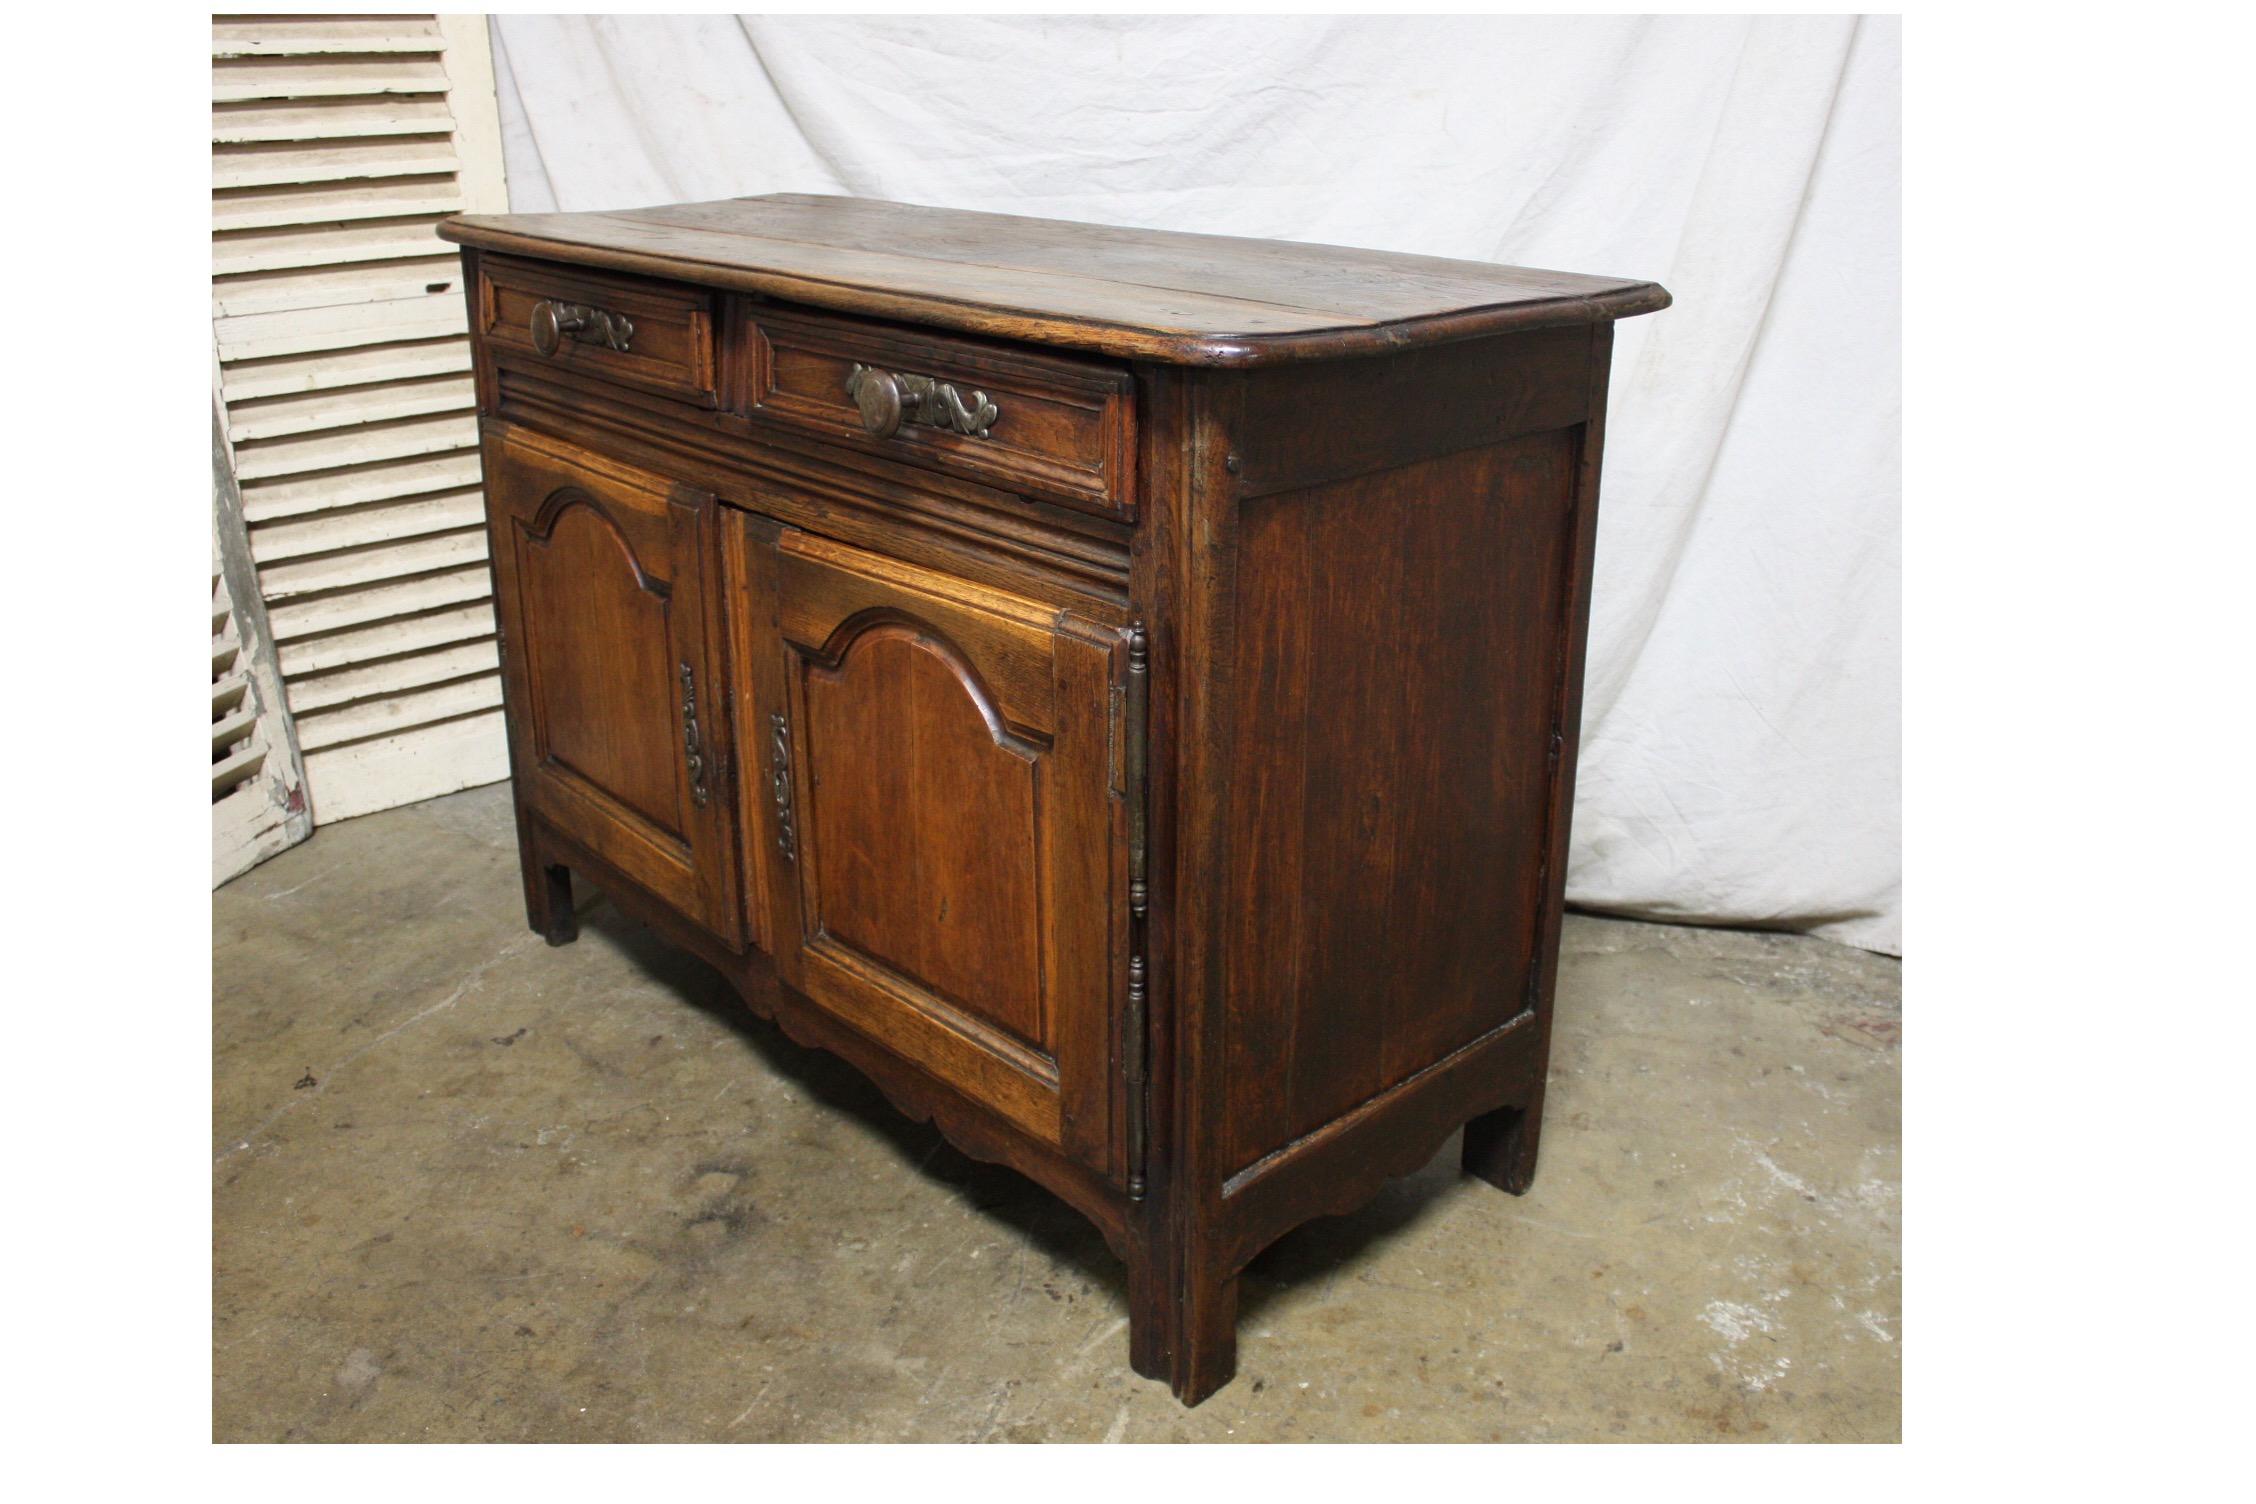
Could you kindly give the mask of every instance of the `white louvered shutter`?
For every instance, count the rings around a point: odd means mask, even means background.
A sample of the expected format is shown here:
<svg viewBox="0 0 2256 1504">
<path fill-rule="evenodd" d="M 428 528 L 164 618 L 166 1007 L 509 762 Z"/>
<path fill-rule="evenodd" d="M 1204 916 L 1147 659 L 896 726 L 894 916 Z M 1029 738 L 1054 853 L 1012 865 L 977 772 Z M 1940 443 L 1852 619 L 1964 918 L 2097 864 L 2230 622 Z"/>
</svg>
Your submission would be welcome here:
<svg viewBox="0 0 2256 1504">
<path fill-rule="evenodd" d="M 256 589 L 221 413 L 214 402 L 211 711 L 212 745 L 213 883 L 215 887 L 311 834 L 304 779 L 283 699 L 272 643 Z"/>
<path fill-rule="evenodd" d="M 507 777 L 461 262 L 433 228 L 446 213 L 506 209 L 490 55 L 482 16 L 215 16 L 213 32 L 213 311 L 227 439 L 316 824 L 364 813 Z"/>
</svg>

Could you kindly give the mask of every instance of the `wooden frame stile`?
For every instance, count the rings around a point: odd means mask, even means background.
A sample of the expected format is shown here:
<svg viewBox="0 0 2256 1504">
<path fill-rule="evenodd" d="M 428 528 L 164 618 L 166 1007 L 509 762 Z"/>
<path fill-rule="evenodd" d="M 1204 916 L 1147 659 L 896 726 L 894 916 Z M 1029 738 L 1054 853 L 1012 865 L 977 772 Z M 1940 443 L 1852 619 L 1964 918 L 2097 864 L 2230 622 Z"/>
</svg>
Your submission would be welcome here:
<svg viewBox="0 0 2256 1504">
<path fill-rule="evenodd" d="M 1589 327 L 1589 395 L 1577 438 L 1577 457 L 1565 575 L 1568 583 L 1555 702 L 1550 802 L 1544 838 L 1543 896 L 1529 994 L 1535 1032 L 1533 1080 L 1521 1103 L 1491 1110 L 1467 1122 L 1460 1160 L 1465 1171 L 1513 1194 L 1524 1194 L 1532 1185 L 1537 1161 L 1552 1029 L 1582 707 L 1613 334 L 1612 323 L 1599 323 Z"/>
<path fill-rule="evenodd" d="M 1225 1173 L 1218 1120 L 1202 1108 L 1219 1085 L 1215 1046 L 1224 1005 L 1222 928 L 1215 910 L 1230 894 L 1226 838 L 1231 791 L 1223 766 L 1232 725 L 1236 526 L 1232 478 L 1241 466 L 1231 436 L 1243 426 L 1243 382 L 1231 373 L 1198 372 L 1188 381 L 1186 458 L 1170 558 L 1178 593 L 1173 605 L 1179 636 L 1174 689 L 1179 713 L 1171 747 L 1178 788 L 1198 791 L 1176 810 L 1180 840 L 1175 863 L 1178 915 L 1174 961 L 1173 1050 L 1177 1076 L 1173 1091 L 1177 1123 L 1175 1224 L 1172 1242 L 1168 1381 L 1178 1397 L 1194 1405 L 1228 1382 L 1235 1370 L 1236 1272 L 1217 1243 L 1222 1230 L 1221 1187 Z"/>
<path fill-rule="evenodd" d="M 698 739 L 711 765 L 705 774 L 714 793 L 710 803 L 719 829 L 716 864 L 723 876 L 717 887 L 728 912 L 723 934 L 733 953 L 751 951 L 761 942 L 757 906 L 738 855 L 748 843 L 743 807 L 727 793 L 736 786 L 740 751 L 735 657 L 725 604 L 727 584 L 723 564 L 723 515 L 717 496 L 685 483 L 676 483 L 676 506 L 685 498 L 694 498 L 694 563 L 700 578 L 700 631 L 704 670 L 701 711 L 685 705 L 684 713 L 703 722 L 685 726 L 685 735 Z"/>
<path fill-rule="evenodd" d="M 1126 1258 L 1131 1319 L 1130 1363 L 1135 1373 L 1178 1388 L 1183 1272 L 1179 1255 L 1190 1227 L 1184 1204 L 1183 1126 L 1190 1120 L 1180 1096 L 1184 1083 L 1177 934 L 1178 874 L 1178 796 L 1184 765 L 1183 644 L 1195 638 L 1184 583 L 1194 577 L 1182 556 L 1193 476 L 1192 437 L 1197 430 L 1193 379 L 1172 366 L 1138 365 L 1141 524 L 1131 549 L 1130 599 L 1147 637 L 1143 764 L 1146 892 L 1139 947 L 1146 983 L 1140 1040 L 1123 1039 L 1123 1054 L 1141 1044 L 1146 1064 L 1140 1084 L 1123 1072 L 1125 1089 L 1140 1090 L 1143 1115 L 1143 1197 L 1131 1207 Z"/>
<path fill-rule="evenodd" d="M 546 860 L 536 843 L 537 816 L 527 803 L 531 781 L 522 750 L 529 742 L 518 722 L 529 711 L 506 621 L 497 609 L 494 624 L 497 666 L 506 687 L 503 706 L 505 751 L 509 762 L 512 802 L 520 856 L 520 871 L 530 925 L 551 946 L 562 946 L 577 938 L 577 922 L 569 868 Z M 473 388 L 479 419 L 481 460 L 498 433 L 491 355 L 484 340 L 471 339 Z M 465 328 L 476 331 L 483 299 L 482 252 L 464 247 L 462 296 L 465 304 Z M 503 590 L 498 552 L 490 542 L 486 552 L 489 598 L 499 603 Z"/>
</svg>

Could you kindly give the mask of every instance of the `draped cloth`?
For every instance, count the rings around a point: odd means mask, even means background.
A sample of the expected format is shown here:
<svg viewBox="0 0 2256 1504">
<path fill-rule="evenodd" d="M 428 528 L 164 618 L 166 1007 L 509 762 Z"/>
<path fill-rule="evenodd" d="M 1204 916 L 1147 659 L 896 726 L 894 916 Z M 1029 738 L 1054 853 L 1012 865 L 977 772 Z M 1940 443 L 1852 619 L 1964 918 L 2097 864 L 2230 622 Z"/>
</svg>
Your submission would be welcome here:
<svg viewBox="0 0 2256 1504">
<path fill-rule="evenodd" d="M 492 17 L 510 199 L 515 210 L 605 209 L 783 191 L 820 192 L 1126 225 L 1314 241 L 1659 280 L 1676 296 L 1673 309 L 1618 325 L 1568 899 L 1591 909 L 1663 919 L 1804 930 L 1900 955 L 1900 23 L 1876 17 L 1471 18 L 1171 17 L 550 17 Z"/>
</svg>

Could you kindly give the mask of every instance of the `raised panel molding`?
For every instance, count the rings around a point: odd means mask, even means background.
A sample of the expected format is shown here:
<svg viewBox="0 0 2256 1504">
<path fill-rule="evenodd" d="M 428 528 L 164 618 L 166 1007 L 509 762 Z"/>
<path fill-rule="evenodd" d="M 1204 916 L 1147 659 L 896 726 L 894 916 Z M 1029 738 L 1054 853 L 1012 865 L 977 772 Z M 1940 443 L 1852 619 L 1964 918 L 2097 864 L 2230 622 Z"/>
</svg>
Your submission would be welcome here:
<svg viewBox="0 0 2256 1504">
<path fill-rule="evenodd" d="M 801 694 L 806 710 L 799 741 L 808 792 L 800 813 L 810 938 L 829 936 L 890 969 L 985 1028 L 1001 1028 L 1048 1061 L 1040 959 L 1038 882 L 1040 749 L 1012 734 L 964 656 L 913 620 L 864 612 L 840 626 L 829 655 L 804 665 Z M 917 799 L 913 790 L 943 779 L 953 792 L 947 802 Z"/>
</svg>

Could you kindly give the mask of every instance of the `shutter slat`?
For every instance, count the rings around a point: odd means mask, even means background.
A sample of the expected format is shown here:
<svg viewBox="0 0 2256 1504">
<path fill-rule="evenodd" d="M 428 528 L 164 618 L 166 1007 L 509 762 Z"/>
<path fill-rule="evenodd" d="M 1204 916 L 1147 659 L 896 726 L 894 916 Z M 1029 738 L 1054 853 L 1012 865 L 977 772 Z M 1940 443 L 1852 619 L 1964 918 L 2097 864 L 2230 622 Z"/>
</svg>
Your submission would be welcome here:
<svg viewBox="0 0 2256 1504">
<path fill-rule="evenodd" d="M 435 19 L 405 15 L 368 18 L 302 18 L 271 16 L 213 17 L 213 57 L 298 56 L 343 53 L 438 53 L 444 46 Z"/>
<path fill-rule="evenodd" d="M 447 247 L 436 235 L 437 216 L 406 219 L 241 232 L 214 239 L 212 271 L 216 277 L 303 267 L 328 266 L 409 257 L 427 257 Z"/>
<path fill-rule="evenodd" d="M 302 677 L 361 663 L 439 648 L 470 639 L 494 634 L 496 627 L 491 601 L 484 601 L 309 638 L 281 648 L 281 663 L 285 674 L 293 682 Z"/>
<path fill-rule="evenodd" d="M 302 716 L 297 722 L 302 749 L 309 753 L 353 741 L 391 734 L 497 707 L 501 702 L 501 683 L 498 674 L 488 674 L 387 697 L 359 702 L 339 709 Z"/>
<path fill-rule="evenodd" d="M 241 190 L 214 195 L 212 224 L 216 232 L 272 227 L 330 224 L 348 220 L 421 215 L 446 215 L 463 209 L 465 201 L 458 181 L 450 176 L 372 181 L 347 187 L 329 185 Z"/>
<path fill-rule="evenodd" d="M 476 399 L 472 383 L 468 377 L 441 377 L 417 381 L 383 383 L 364 387 L 238 403 L 229 409 L 230 437 L 239 442 L 333 429 L 346 426 L 473 408 Z"/>
<path fill-rule="evenodd" d="M 212 771 L 212 787 L 215 795 L 234 788 L 258 774 L 264 766 L 267 754 L 264 746 L 253 743 L 214 763 Z"/>
<path fill-rule="evenodd" d="M 256 726 L 257 714 L 254 708 L 244 707 L 233 710 L 214 722 L 212 729 L 212 747 L 216 754 L 238 742 L 249 739 Z"/>
<path fill-rule="evenodd" d="M 467 312 L 461 295 L 447 292 L 371 304 L 245 314 L 214 320 L 220 358 L 224 362 L 459 335 L 467 330 Z"/>
<path fill-rule="evenodd" d="M 359 304 L 400 302 L 422 296 L 460 295 L 461 263 L 457 257 L 443 255 L 402 261 L 383 261 L 335 268 L 321 267 L 253 273 L 213 280 L 215 312 L 223 317 L 249 316 L 263 313 L 336 308 Z"/>
<path fill-rule="evenodd" d="M 274 565 L 260 571 L 261 590 L 272 605 L 306 595 L 484 562 L 487 550 L 484 529 L 473 529 Z"/>
<path fill-rule="evenodd" d="M 449 85 L 443 64 L 435 57 L 350 57 L 307 59 L 258 57 L 215 59 L 213 67 L 213 98 L 215 102 L 296 99 L 388 93 L 445 94 Z"/>
<path fill-rule="evenodd" d="M 255 529 L 264 522 L 316 512 L 477 485 L 482 477 L 478 454 L 474 450 L 437 457 L 359 466 L 348 473 L 325 474 L 311 479 L 273 481 L 244 487 L 245 516 Z"/>
<path fill-rule="evenodd" d="M 499 672 L 498 644 L 490 637 L 297 679 L 288 689 L 288 702 L 294 714 L 302 715 L 380 695 L 395 695 L 412 689 L 456 679 Z"/>
<path fill-rule="evenodd" d="M 481 565 L 398 582 L 276 605 L 269 615 L 276 640 L 286 645 L 295 638 L 374 622 L 387 617 L 410 615 L 442 606 L 462 604 L 487 598 L 491 587 L 487 569 Z"/>
<path fill-rule="evenodd" d="M 214 143 L 302 141 L 409 134 L 423 135 L 452 132 L 454 119 L 443 96 L 375 95 L 313 102 L 257 103 L 214 106 L 211 135 Z"/>
<path fill-rule="evenodd" d="M 473 367 L 467 341 L 452 339 L 313 352 L 305 355 L 235 363 L 222 368 L 222 388 L 228 403 L 467 372 Z"/>
<path fill-rule="evenodd" d="M 479 441 L 475 414 L 463 412 L 356 427 L 245 444 L 237 447 L 238 471 L 246 482 L 472 447 Z"/>
<path fill-rule="evenodd" d="M 324 553 L 482 525 L 484 518 L 482 495 L 475 489 L 391 504 L 314 514 L 306 519 L 275 523 L 256 529 L 250 541 L 254 558 L 261 567 L 317 553 Z"/>
<path fill-rule="evenodd" d="M 229 712 L 242 703 L 250 684 L 249 674 L 238 670 L 214 681 L 212 692 L 212 710 L 215 720 Z"/>
<path fill-rule="evenodd" d="M 364 179 L 409 177 L 455 171 L 457 161 L 450 136 L 379 138 L 308 146 L 295 144 L 220 146 L 213 153 L 213 188 L 223 190 Z"/>
</svg>

